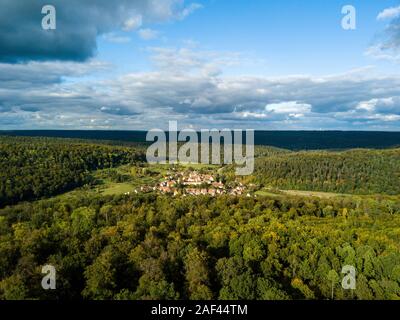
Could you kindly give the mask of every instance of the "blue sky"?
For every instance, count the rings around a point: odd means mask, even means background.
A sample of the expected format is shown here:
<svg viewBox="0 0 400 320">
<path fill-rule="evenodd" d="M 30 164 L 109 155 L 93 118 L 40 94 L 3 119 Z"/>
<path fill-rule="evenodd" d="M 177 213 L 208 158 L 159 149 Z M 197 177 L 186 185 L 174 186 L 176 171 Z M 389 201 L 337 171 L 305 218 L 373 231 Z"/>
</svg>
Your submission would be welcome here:
<svg viewBox="0 0 400 320">
<path fill-rule="evenodd" d="M 266 75 L 309 74 L 322 75 L 343 72 L 353 68 L 359 68 L 371 64 L 377 65 L 383 72 L 399 72 L 399 66 L 386 63 L 382 61 L 378 62 L 364 55 L 365 51 L 382 32 L 387 21 L 377 21 L 377 15 L 386 8 L 399 6 L 399 1 L 372 0 L 346 1 L 293 0 L 279 1 L 268 1 L 262 0 L 242 1 L 210 0 L 212 1 L 196 1 L 203 6 L 189 18 L 182 21 L 159 24 L 151 27 L 160 34 L 156 39 L 144 41 L 136 34 L 128 35 L 132 40 L 128 43 L 115 45 L 104 39 L 99 40 L 99 58 L 118 64 L 124 69 L 127 65 L 133 70 L 148 70 L 151 66 L 144 48 L 148 46 L 182 47 L 189 41 L 193 41 L 198 47 L 212 51 L 241 53 L 264 63 L 260 64 L 239 66 L 225 70 L 229 74 L 258 74 Z M 357 9 L 357 30 L 344 31 L 341 26 L 342 15 L 341 10 L 343 6 L 350 3 Z M 128 36 L 120 31 L 120 37 Z"/>
<path fill-rule="evenodd" d="M 400 130 L 400 0 L 351 0 L 347 1 L 279 0 L 214 0 L 194 1 L 172 0 L 119 0 L 112 3 L 100 0 L 94 6 L 89 2 L 74 0 L 52 2 L 57 11 L 57 29 L 44 31 L 40 27 L 40 1 L 22 1 L 0 0 L 3 9 L 0 15 L 0 84 L 0 129 L 137 129 L 166 128 L 169 120 L 177 120 L 181 127 L 249 128 L 271 130 L 279 129 L 332 130 Z M 344 30 L 341 25 L 343 5 L 352 5 L 356 10 L 356 30 Z"/>
</svg>

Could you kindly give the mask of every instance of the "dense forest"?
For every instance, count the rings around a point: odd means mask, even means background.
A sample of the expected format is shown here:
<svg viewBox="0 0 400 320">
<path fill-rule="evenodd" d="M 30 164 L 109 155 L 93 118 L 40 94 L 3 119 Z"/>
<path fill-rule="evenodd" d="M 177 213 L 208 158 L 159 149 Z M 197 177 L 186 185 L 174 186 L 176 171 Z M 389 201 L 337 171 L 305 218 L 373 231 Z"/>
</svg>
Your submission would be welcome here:
<svg viewBox="0 0 400 320">
<path fill-rule="evenodd" d="M 383 193 L 388 194 L 400 194 L 400 149 L 378 150 L 363 150 L 359 149 L 340 152 L 328 152 L 324 151 L 284 153 L 266 157 L 261 157 L 256 160 L 256 167 L 255 174 L 258 182 L 266 186 L 271 186 L 283 189 L 291 189 L 363 194 Z"/>
<path fill-rule="evenodd" d="M 256 147 L 256 170 L 253 176 L 243 177 L 240 181 L 249 193 L 238 196 L 229 195 L 211 196 L 166 195 L 155 192 L 133 193 L 133 187 L 155 182 L 169 170 L 144 164 L 143 147 L 65 139 L 0 137 L 0 252 L 0 299 L 269 299 L 400 299 L 400 198 L 399 193 L 400 149 L 296 152 L 276 148 Z M 57 290 L 42 290 L 42 266 L 48 264 L 55 266 L 57 273 Z M 353 265 L 357 271 L 357 285 L 355 290 L 344 290 L 341 285 L 343 265 Z M 283 194 L 284 189 L 313 190 L 349 193 L 353 195 L 334 194 L 322 197 Z M 198 169 L 215 171 L 215 177 L 223 177 L 227 184 L 238 181 L 231 166 Z M 276 187 L 276 195 L 264 191 L 270 187 Z M 108 185 L 101 188 L 97 179 Z"/>
<path fill-rule="evenodd" d="M 111 168 L 122 164 L 131 163 L 144 160 L 144 152 L 134 148 L 113 146 L 102 144 L 97 144 L 61 139 L 0 137 L 0 207 L 18 202 L 22 200 L 29 200 L 47 197 L 67 191 L 91 182 L 91 177 L 88 173 L 94 169 Z"/>
<path fill-rule="evenodd" d="M 392 148 L 400 146 L 400 132 L 342 131 L 275 131 L 263 131 L 255 130 L 255 144 L 261 146 L 271 146 L 293 150 L 313 150 L 332 149 L 336 150 L 340 149 L 361 148 Z M 146 131 L 138 131 L 86 130 L 14 130 L 12 131 L 0 131 L 0 135 L 21 136 L 25 136 L 54 137 L 105 140 L 136 142 L 146 142 Z"/>
<path fill-rule="evenodd" d="M 149 194 L 126 197 L 82 197 L 66 202 L 59 200 L 45 200 L 32 204 L 23 204 L 1 210 L 0 219 L 0 298 L 9 299 L 212 299 L 400 299 L 400 201 L 376 199 L 315 200 L 296 198 L 277 200 L 269 198 L 223 197 L 215 199 L 207 197 L 173 198 Z M 41 287 L 41 266 L 49 262 L 57 268 L 57 290 L 44 291 Z M 354 265 L 357 269 L 357 290 L 343 290 L 340 285 L 342 265 Z"/>
</svg>

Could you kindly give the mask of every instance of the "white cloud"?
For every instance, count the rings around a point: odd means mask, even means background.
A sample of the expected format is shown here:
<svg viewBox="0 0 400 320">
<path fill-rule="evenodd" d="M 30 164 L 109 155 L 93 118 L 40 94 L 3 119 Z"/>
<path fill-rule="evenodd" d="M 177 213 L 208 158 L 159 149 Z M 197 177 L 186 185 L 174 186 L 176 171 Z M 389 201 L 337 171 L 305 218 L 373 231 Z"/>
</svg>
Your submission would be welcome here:
<svg viewBox="0 0 400 320">
<path fill-rule="evenodd" d="M 372 99 L 368 101 L 362 101 L 357 105 L 356 109 L 363 110 L 365 110 L 371 112 L 375 111 L 377 107 L 391 107 L 395 105 L 395 99 L 392 97 L 388 97 L 390 98 Z"/>
<path fill-rule="evenodd" d="M 300 113 L 293 113 L 289 114 L 289 117 L 294 118 L 299 118 L 304 117 L 304 114 Z"/>
<path fill-rule="evenodd" d="M 147 28 L 145 29 L 140 29 L 138 32 L 139 37 L 144 40 L 151 40 L 156 39 L 159 37 L 159 33 L 158 31 Z"/>
<path fill-rule="evenodd" d="M 237 114 L 241 115 L 244 118 L 263 119 L 268 118 L 268 115 L 264 113 L 251 112 L 247 111 L 245 112 L 241 112 Z"/>
<path fill-rule="evenodd" d="M 400 46 L 400 6 L 386 9 L 380 13 L 377 17 L 378 20 L 383 20 L 390 19 L 391 21 L 386 25 L 381 37 L 379 38 L 379 42 L 369 48 L 365 53 L 368 56 L 378 59 L 390 61 L 396 63 L 400 62 L 400 54 L 399 50 Z"/>
<path fill-rule="evenodd" d="M 136 15 L 132 17 L 131 17 L 124 21 L 123 28 L 124 31 L 130 31 L 135 30 L 141 27 L 142 25 L 142 16 L 140 15 Z"/>
<path fill-rule="evenodd" d="M 113 77 L 107 71 L 107 65 L 94 61 L 86 63 L 33 63 L 14 65 L 0 63 L 0 126 L 5 129 L 14 128 L 94 128 L 137 129 L 162 128 L 170 120 L 178 120 L 182 126 L 247 128 L 264 129 L 314 129 L 319 128 L 348 129 L 389 128 L 398 130 L 400 126 L 400 76 L 375 76 L 362 69 L 342 74 L 315 77 L 306 75 L 274 77 L 250 76 L 228 76 L 207 72 L 207 67 L 223 60 L 228 66 L 232 61 L 241 60 L 236 56 L 221 58 L 220 53 L 210 52 L 204 55 L 201 50 L 153 48 L 149 51 L 158 59 L 152 71 L 131 73 Z M 178 68 L 182 72 L 172 72 L 167 66 Z M 95 71 L 99 76 L 93 77 Z"/>
<path fill-rule="evenodd" d="M 391 114 L 387 115 L 377 114 L 376 117 L 379 121 L 380 120 L 387 122 L 395 122 L 400 121 L 400 115 Z"/>
<path fill-rule="evenodd" d="M 200 49 L 195 50 L 192 48 L 173 48 L 153 47 L 148 49 L 151 54 L 151 59 L 158 70 L 162 70 L 171 73 L 179 74 L 180 73 L 186 73 L 200 72 L 203 76 L 215 77 L 221 74 L 223 70 L 223 68 L 235 66 L 240 64 L 242 59 L 241 55 L 239 53 L 231 52 L 220 52 L 200 50 Z"/>
<path fill-rule="evenodd" d="M 103 39 L 109 42 L 114 43 L 122 44 L 125 43 L 129 43 L 131 40 L 131 38 L 127 36 L 121 36 L 111 32 L 103 35 Z"/>
<path fill-rule="evenodd" d="M 201 5 L 196 3 L 192 3 L 186 6 L 185 4 L 185 0 L 146 0 L 147 8 L 146 6 L 146 11 L 149 12 L 147 21 L 154 21 L 183 20 L 189 15 L 196 11 L 198 9 L 202 7 Z"/>
<path fill-rule="evenodd" d="M 288 101 L 286 102 L 274 103 L 266 105 L 265 110 L 269 112 L 272 112 L 280 114 L 293 114 L 295 118 L 300 116 L 304 113 L 309 113 L 311 110 L 312 106 L 309 104 L 303 103 L 299 103 L 296 101 Z"/>
<path fill-rule="evenodd" d="M 368 101 L 363 101 L 359 103 L 358 104 L 356 108 L 356 109 L 360 110 L 364 110 L 370 112 L 374 111 L 378 100 L 377 99 L 373 99 Z"/>
<path fill-rule="evenodd" d="M 400 16 L 400 6 L 396 7 L 394 7 L 388 8 L 379 13 L 377 17 L 377 20 L 382 20 L 396 18 Z"/>
<path fill-rule="evenodd" d="M 200 4 L 196 3 L 193 3 L 183 9 L 180 14 L 180 18 L 183 19 L 197 10 L 202 8 L 204 7 Z"/>
<path fill-rule="evenodd" d="M 384 44 L 379 44 L 369 47 L 364 53 L 364 55 L 378 60 L 384 60 L 396 63 L 400 62 L 400 53 L 396 52 L 392 50 L 388 50 L 386 49 Z"/>
</svg>

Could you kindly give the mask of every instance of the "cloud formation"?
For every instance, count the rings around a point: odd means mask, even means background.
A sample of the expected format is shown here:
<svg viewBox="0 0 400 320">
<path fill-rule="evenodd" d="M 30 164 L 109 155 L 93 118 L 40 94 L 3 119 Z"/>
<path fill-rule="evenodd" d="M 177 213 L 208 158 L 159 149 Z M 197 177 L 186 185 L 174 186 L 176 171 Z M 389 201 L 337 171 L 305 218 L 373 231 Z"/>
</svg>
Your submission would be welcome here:
<svg viewBox="0 0 400 320">
<path fill-rule="evenodd" d="M 97 45 L 96 40 L 99 35 L 119 30 L 129 31 L 137 29 L 146 23 L 160 22 L 177 19 L 182 19 L 200 7 L 194 3 L 185 6 L 184 0 L 117 0 L 113 1 L 105 0 L 88 1 L 74 0 L 53 0 L 52 5 L 56 8 L 57 30 L 43 30 L 41 24 L 42 19 L 41 8 L 48 3 L 44 1 L 27 1 L 1 0 L 0 21 L 0 62 L 44 61 L 51 60 L 84 61 L 96 54 Z"/>
<path fill-rule="evenodd" d="M 155 58 L 154 71 L 131 73 L 114 77 L 103 76 L 111 66 L 93 61 L 83 63 L 35 62 L 24 64 L 0 64 L 0 125 L 1 129 L 32 128 L 105 129 L 109 128 L 128 129 L 149 129 L 155 127 L 165 128 L 170 120 L 177 120 L 182 126 L 200 128 L 218 127 L 268 129 L 361 129 L 380 129 L 385 130 L 398 129 L 400 122 L 400 76 L 373 76 L 370 69 L 357 70 L 342 74 L 319 77 L 307 76 L 266 77 L 256 76 L 229 76 L 210 74 L 203 70 L 214 61 L 212 57 L 221 55 L 209 52 L 210 59 L 197 60 L 196 52 L 186 48 L 183 55 L 189 57 L 180 66 L 180 72 L 173 73 L 163 63 L 176 61 L 173 54 L 162 54 L 163 64 Z M 173 53 L 180 52 L 182 49 L 168 49 Z M 156 57 L 160 52 L 153 49 L 153 53 Z M 99 77 L 90 77 L 97 72 Z"/>
<path fill-rule="evenodd" d="M 296 101 L 287 101 L 289 102 L 284 102 L 268 104 L 265 108 L 267 112 L 272 112 L 280 114 L 290 114 L 294 115 L 301 116 L 305 113 L 309 113 L 310 112 L 312 107 L 310 104 L 304 103 L 299 103 Z"/>
<path fill-rule="evenodd" d="M 396 7 L 393 7 L 385 9 L 377 15 L 377 20 L 382 20 L 396 18 L 400 16 L 400 6 Z"/>
<path fill-rule="evenodd" d="M 154 22 L 183 19 L 201 7 L 195 3 L 185 4 L 183 0 L 148 0 L 86 1 L 70 0 L 67 8 L 64 1 L 54 0 L 58 16 L 56 32 L 42 31 L 41 26 L 41 2 L 1 0 L 3 9 L 0 14 L 0 129 L 61 129 L 149 129 L 155 127 L 165 128 L 170 120 L 177 120 L 182 126 L 198 128 L 218 127 L 266 129 L 366 129 L 397 130 L 400 126 L 400 76 L 375 76 L 370 68 L 354 70 L 341 74 L 318 76 L 305 75 L 274 77 L 266 76 L 226 75 L 225 70 L 247 63 L 245 55 L 235 52 L 218 52 L 200 49 L 198 44 L 188 41 L 186 47 L 152 47 L 144 50 L 148 55 L 153 68 L 145 72 L 136 71 L 116 76 L 112 66 L 92 59 L 96 51 L 96 39 L 100 34 L 107 42 L 126 43 L 132 39 L 125 32 L 137 32 L 142 39 L 149 40 L 156 38 L 160 34 L 147 26 Z M 387 9 L 379 15 L 379 19 L 392 19 L 387 27 L 385 39 L 369 49 L 367 54 L 382 59 L 400 62 L 399 21 L 396 11 Z"/>
<path fill-rule="evenodd" d="M 368 48 L 365 53 L 366 55 L 377 59 L 386 60 L 393 62 L 400 62 L 400 6 L 388 8 L 379 13 L 376 20 L 391 20 L 385 29 L 383 35 L 379 41 L 379 42 Z"/>
<path fill-rule="evenodd" d="M 140 29 L 138 32 L 139 37 L 144 40 L 151 40 L 155 39 L 159 37 L 159 32 L 155 30 L 153 30 L 149 28 L 144 28 L 146 29 Z"/>
<path fill-rule="evenodd" d="M 129 43 L 131 40 L 131 38 L 127 36 L 119 35 L 113 32 L 111 32 L 103 35 L 103 39 L 109 42 L 114 43 L 121 44 L 125 43 Z"/>
</svg>

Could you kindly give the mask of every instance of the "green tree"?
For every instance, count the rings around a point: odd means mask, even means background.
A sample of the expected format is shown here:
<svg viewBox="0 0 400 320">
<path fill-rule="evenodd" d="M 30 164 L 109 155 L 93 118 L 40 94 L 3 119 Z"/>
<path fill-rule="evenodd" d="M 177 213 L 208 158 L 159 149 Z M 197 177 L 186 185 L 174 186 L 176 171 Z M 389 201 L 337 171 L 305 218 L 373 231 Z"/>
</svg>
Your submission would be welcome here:
<svg viewBox="0 0 400 320">
<path fill-rule="evenodd" d="M 327 273 L 327 278 L 331 283 L 331 298 L 333 301 L 334 297 L 334 289 L 339 280 L 339 276 L 335 270 L 330 270 L 328 274 Z"/>
</svg>

